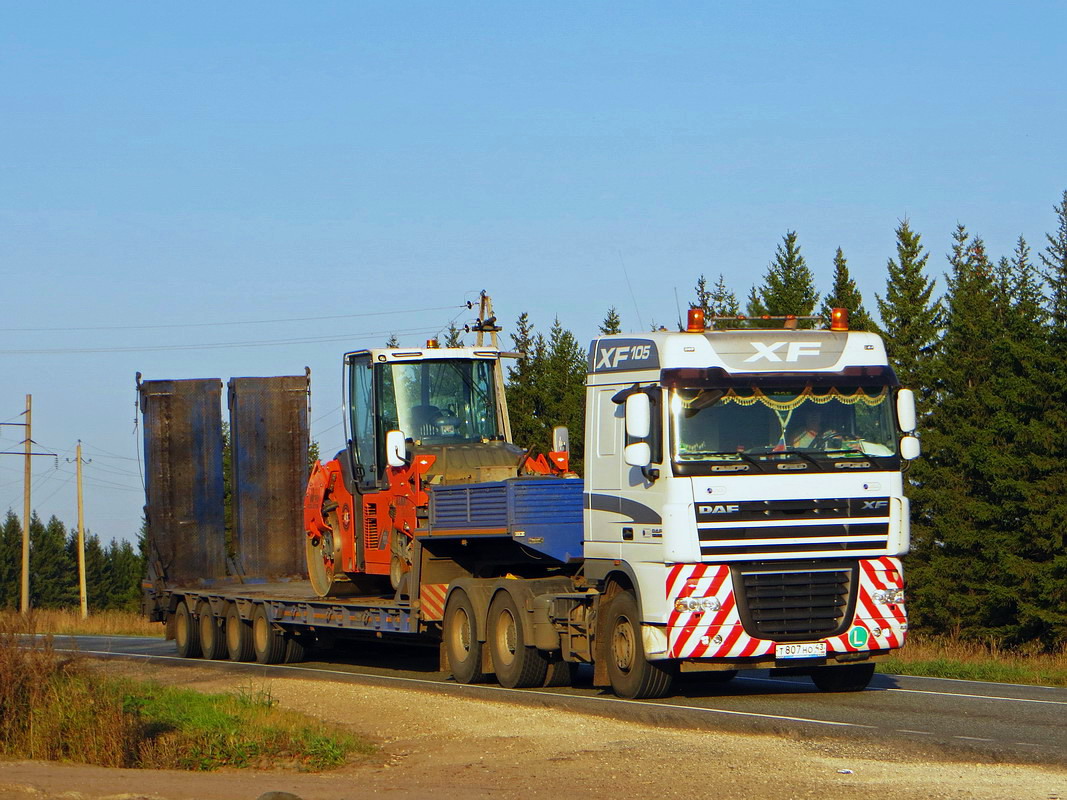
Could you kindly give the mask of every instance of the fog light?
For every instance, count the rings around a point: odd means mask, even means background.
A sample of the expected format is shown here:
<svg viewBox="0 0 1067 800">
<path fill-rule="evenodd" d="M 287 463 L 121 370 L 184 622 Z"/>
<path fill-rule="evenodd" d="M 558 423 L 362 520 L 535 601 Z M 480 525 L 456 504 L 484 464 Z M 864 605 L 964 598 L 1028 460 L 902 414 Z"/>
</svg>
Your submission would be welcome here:
<svg viewBox="0 0 1067 800">
<path fill-rule="evenodd" d="M 674 606 L 675 610 L 681 613 L 693 613 L 716 612 L 721 609 L 721 602 L 715 597 L 706 597 L 702 598 L 688 597 L 677 597 L 674 602 Z"/>
<path fill-rule="evenodd" d="M 895 605 L 904 603 L 904 590 L 899 588 L 897 589 L 879 590 L 872 593 L 872 598 L 875 602 L 888 605 Z"/>
</svg>

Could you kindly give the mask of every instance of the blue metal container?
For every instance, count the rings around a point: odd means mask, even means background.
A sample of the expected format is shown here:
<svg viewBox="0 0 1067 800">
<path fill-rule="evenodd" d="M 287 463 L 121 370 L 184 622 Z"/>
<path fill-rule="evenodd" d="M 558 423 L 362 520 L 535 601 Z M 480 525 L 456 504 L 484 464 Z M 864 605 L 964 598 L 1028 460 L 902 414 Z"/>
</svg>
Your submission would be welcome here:
<svg viewBox="0 0 1067 800">
<path fill-rule="evenodd" d="M 499 482 L 430 487 L 430 505 L 428 537 L 435 539 L 475 536 L 497 536 L 506 537 L 547 557 L 565 563 L 582 558 L 583 526 L 583 481 L 578 479 L 546 478 L 515 478 Z"/>
</svg>

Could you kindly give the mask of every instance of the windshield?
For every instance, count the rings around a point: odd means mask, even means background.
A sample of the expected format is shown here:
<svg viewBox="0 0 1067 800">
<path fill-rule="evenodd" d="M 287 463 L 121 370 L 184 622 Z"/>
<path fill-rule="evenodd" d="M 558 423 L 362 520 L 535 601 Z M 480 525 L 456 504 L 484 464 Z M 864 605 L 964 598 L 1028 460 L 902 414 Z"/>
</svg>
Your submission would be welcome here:
<svg viewBox="0 0 1067 800">
<path fill-rule="evenodd" d="M 379 364 L 379 404 L 384 430 L 402 430 L 406 436 L 424 444 L 441 444 L 473 442 L 502 438 L 498 428 L 493 376 L 494 361 L 470 359 L 441 359 L 410 363 Z"/>
<path fill-rule="evenodd" d="M 786 453 L 891 456 L 896 454 L 896 433 L 891 409 L 890 392 L 886 386 L 842 387 L 762 389 L 680 388 L 672 393 L 672 411 L 676 460 L 681 462 L 715 460 L 747 453 Z"/>
</svg>

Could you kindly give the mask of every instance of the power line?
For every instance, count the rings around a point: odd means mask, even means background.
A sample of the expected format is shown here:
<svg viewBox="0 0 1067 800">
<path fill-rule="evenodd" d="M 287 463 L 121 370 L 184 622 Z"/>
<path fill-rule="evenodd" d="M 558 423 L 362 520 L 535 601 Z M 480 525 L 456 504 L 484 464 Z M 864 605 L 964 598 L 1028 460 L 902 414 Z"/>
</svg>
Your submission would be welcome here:
<svg viewBox="0 0 1067 800">
<path fill-rule="evenodd" d="M 382 335 L 386 333 L 420 334 L 435 333 L 435 328 L 421 327 L 419 328 L 385 330 L 316 337 L 309 337 L 288 339 L 192 344 L 122 347 L 15 349 L 0 350 L 1 355 L 63 355 L 101 353 L 178 351 L 212 349 L 273 346 L 292 344 L 306 344 L 348 341 Z"/>
<path fill-rule="evenodd" d="M 260 320 L 230 321 L 222 321 L 202 323 L 172 323 L 145 325 L 95 326 L 33 328 L 0 328 L 0 332 L 66 332 L 89 331 L 127 330 L 172 329 L 271 324 L 297 322 L 332 320 L 419 313 L 455 309 L 454 305 L 446 306 L 340 315 Z"/>
</svg>

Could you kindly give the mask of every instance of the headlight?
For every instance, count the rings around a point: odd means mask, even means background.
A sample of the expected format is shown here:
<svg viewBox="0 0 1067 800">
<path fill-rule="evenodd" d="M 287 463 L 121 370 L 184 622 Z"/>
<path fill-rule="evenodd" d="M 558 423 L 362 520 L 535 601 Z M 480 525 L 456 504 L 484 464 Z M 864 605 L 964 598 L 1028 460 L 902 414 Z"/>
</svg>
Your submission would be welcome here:
<svg viewBox="0 0 1067 800">
<path fill-rule="evenodd" d="M 675 599 L 674 606 L 675 610 L 679 612 L 686 613 L 716 612 L 720 610 L 721 604 L 717 598 L 713 597 L 696 598 L 694 597 L 679 597 Z"/>
<path fill-rule="evenodd" d="M 879 590 L 872 593 L 872 599 L 878 603 L 888 605 L 904 604 L 904 593 L 903 589 L 890 589 L 888 590 Z"/>
</svg>

